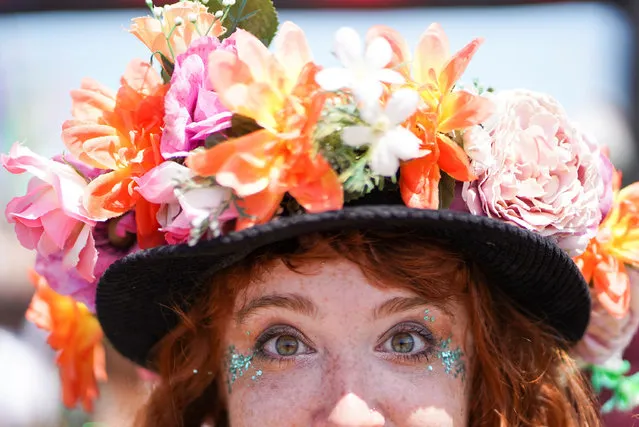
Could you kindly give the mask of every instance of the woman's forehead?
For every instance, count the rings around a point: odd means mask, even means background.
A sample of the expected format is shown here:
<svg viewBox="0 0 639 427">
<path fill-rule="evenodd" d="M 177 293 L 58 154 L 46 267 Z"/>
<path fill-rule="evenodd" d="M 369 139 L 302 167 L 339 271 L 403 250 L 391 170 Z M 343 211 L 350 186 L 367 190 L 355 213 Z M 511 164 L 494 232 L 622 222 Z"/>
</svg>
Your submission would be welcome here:
<svg viewBox="0 0 639 427">
<path fill-rule="evenodd" d="M 259 281 L 251 283 L 235 302 L 235 314 L 239 321 L 253 311 L 262 308 L 283 308 L 313 317 L 322 311 L 331 311 L 330 308 L 366 312 L 374 318 L 400 311 L 430 305 L 432 301 L 402 285 L 397 283 L 382 287 L 371 282 L 358 265 L 342 258 L 323 261 L 308 261 L 295 270 L 290 269 L 283 262 L 278 262 L 261 277 Z M 438 301 L 436 304 L 447 311 L 449 306 Z"/>
</svg>

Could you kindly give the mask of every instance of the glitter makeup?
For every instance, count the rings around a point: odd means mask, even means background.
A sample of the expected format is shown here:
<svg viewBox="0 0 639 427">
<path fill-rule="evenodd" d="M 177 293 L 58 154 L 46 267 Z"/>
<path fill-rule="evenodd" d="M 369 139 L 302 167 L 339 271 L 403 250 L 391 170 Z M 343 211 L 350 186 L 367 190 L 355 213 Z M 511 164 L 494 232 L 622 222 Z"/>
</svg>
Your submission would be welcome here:
<svg viewBox="0 0 639 427">
<path fill-rule="evenodd" d="M 252 361 L 255 353 L 253 352 L 247 355 L 243 355 L 236 350 L 235 346 L 229 346 L 227 356 L 227 366 L 228 370 L 227 375 L 227 382 L 229 393 L 231 392 L 232 384 L 250 370 L 252 366 Z M 263 372 L 261 370 L 257 370 L 251 378 L 254 381 L 261 377 Z"/>
<path fill-rule="evenodd" d="M 452 375 L 456 378 L 460 376 L 464 379 L 465 373 L 465 363 L 463 359 L 464 354 L 460 347 L 453 350 L 450 347 L 452 339 L 450 338 L 441 341 L 439 350 L 437 356 L 442 362 L 446 373 Z"/>
<path fill-rule="evenodd" d="M 429 316 L 429 309 L 426 309 L 424 312 L 424 320 L 428 322 L 433 322 L 435 321 L 435 317 L 433 316 Z"/>
</svg>

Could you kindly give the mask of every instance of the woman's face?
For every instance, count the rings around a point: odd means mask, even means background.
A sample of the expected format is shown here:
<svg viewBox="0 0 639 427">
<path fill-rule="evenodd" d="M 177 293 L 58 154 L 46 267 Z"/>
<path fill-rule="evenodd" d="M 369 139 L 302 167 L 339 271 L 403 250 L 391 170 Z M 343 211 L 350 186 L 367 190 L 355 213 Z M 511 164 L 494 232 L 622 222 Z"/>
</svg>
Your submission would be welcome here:
<svg viewBox="0 0 639 427">
<path fill-rule="evenodd" d="M 292 272 L 282 264 L 276 266 L 264 280 L 251 286 L 236 303 L 233 318 L 224 340 L 228 351 L 224 369 L 227 376 L 227 401 L 232 427 L 335 426 L 390 426 L 403 427 L 466 426 L 468 400 L 465 371 L 470 362 L 464 333 L 467 328 L 467 316 L 462 306 L 455 302 L 436 306 L 405 290 L 376 288 L 370 285 L 357 266 L 344 259 L 304 266 L 302 274 Z"/>
</svg>

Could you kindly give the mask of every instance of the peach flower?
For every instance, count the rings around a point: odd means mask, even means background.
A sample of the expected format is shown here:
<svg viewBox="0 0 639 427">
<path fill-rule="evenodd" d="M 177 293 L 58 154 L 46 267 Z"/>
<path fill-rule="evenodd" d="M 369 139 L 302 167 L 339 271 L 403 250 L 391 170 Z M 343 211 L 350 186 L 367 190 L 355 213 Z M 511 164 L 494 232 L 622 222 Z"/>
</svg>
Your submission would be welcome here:
<svg viewBox="0 0 639 427">
<path fill-rule="evenodd" d="M 193 41 L 203 36 L 212 36 L 217 37 L 224 33 L 221 23 L 214 15 L 207 12 L 207 7 L 198 2 L 188 1 L 181 1 L 174 4 L 163 6 L 161 17 L 144 17 L 134 18 L 130 31 L 154 53 L 159 53 L 169 61 L 173 63 L 178 56 L 186 51 Z M 195 22 L 191 20 L 196 17 Z"/>
</svg>

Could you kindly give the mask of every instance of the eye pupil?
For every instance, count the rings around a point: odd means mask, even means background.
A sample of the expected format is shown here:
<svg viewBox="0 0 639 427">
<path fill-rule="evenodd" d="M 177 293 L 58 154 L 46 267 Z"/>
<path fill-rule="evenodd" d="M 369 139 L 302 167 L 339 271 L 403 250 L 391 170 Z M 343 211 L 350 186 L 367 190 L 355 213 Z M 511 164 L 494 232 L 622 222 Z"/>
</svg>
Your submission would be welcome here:
<svg viewBox="0 0 639 427">
<path fill-rule="evenodd" d="M 297 338 L 289 335 L 283 335 L 278 337 L 275 343 L 276 350 L 279 355 L 284 356 L 289 356 L 294 355 L 298 352 L 299 344 Z"/>
<path fill-rule="evenodd" d="M 412 351 L 415 345 L 414 339 L 411 334 L 403 332 L 397 334 L 392 337 L 391 344 L 393 351 L 400 353 L 408 353 Z"/>
</svg>

